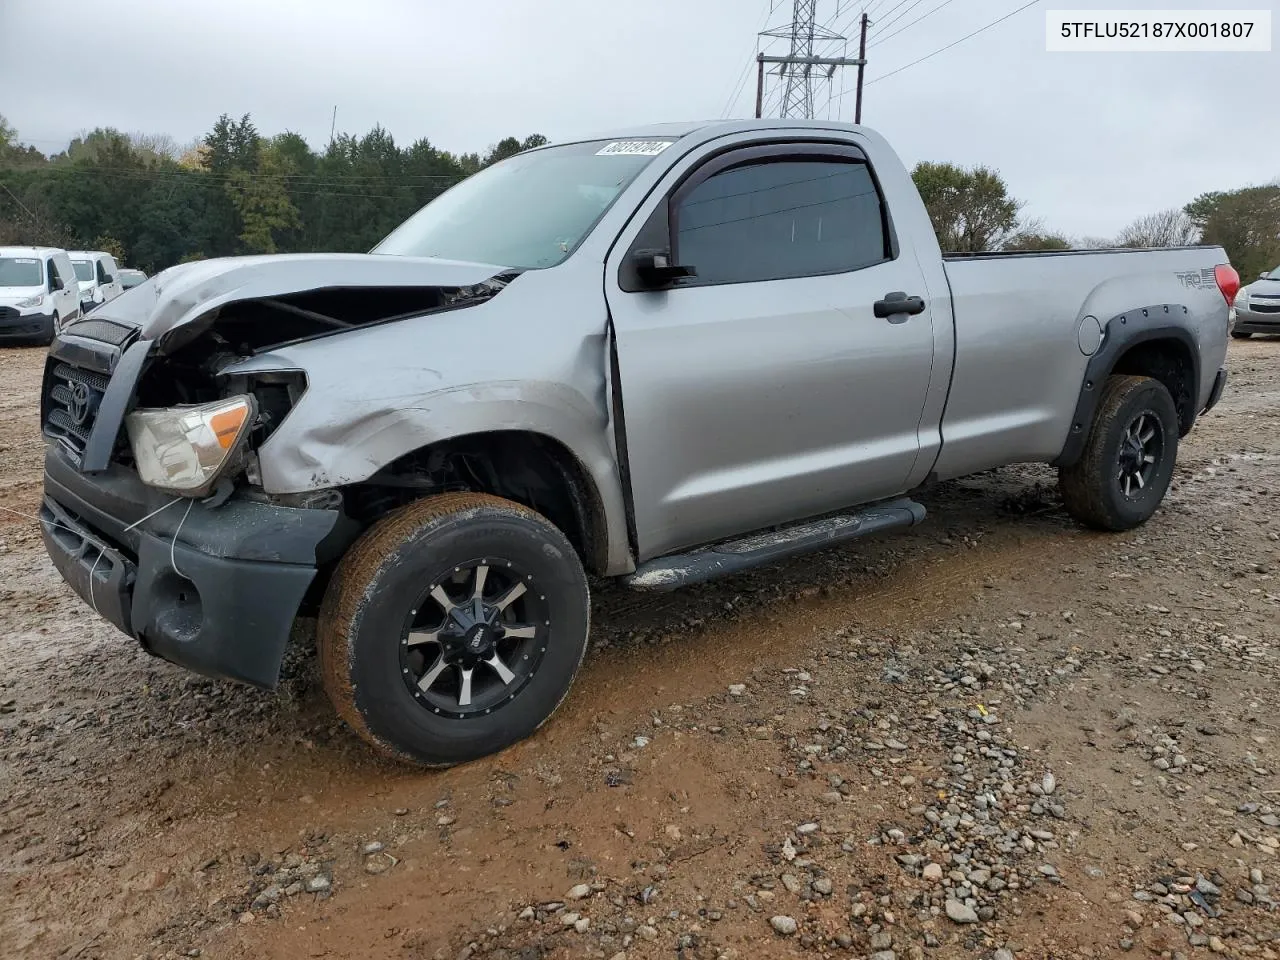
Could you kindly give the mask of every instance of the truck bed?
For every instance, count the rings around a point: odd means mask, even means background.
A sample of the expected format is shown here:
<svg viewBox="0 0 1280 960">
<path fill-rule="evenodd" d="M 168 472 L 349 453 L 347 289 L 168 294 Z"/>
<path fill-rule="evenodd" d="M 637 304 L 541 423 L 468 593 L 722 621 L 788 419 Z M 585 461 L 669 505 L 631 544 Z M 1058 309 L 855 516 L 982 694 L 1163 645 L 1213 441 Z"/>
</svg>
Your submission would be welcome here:
<svg viewBox="0 0 1280 960">
<path fill-rule="evenodd" d="M 943 254 L 943 261 L 964 261 L 994 259 L 1034 258 L 1106 254 L 1137 254 L 1163 252 L 1180 252 L 1190 250 L 1220 250 L 1215 245 L 1188 245 L 1186 246 L 1140 248 L 1122 247 L 1076 248 L 1063 250 L 952 252 Z"/>
<path fill-rule="evenodd" d="M 960 476 L 1001 463 L 1053 461 L 1064 448 L 1090 353 L 1099 347 L 1098 333 L 1123 312 L 1190 303 L 1206 312 L 1227 315 L 1212 273 L 1215 264 L 1228 262 L 1220 246 L 954 254 L 943 257 L 952 296 L 955 352 L 952 383 L 938 438 L 941 448 L 933 471 L 939 479 Z M 1215 370 L 1225 360 L 1225 328 L 1222 337 L 1203 345 L 1202 369 Z M 1206 394 L 1210 384 L 1202 377 L 1198 392 Z"/>
</svg>

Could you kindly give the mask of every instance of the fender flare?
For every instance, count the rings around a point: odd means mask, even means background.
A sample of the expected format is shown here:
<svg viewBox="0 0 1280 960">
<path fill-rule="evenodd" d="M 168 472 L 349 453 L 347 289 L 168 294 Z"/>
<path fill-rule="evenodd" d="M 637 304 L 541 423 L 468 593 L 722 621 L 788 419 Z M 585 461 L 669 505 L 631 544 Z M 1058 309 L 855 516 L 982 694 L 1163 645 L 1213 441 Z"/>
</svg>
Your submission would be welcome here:
<svg viewBox="0 0 1280 960">
<path fill-rule="evenodd" d="M 1088 362 L 1067 438 L 1061 453 L 1052 466 L 1068 467 L 1076 463 L 1082 454 L 1105 380 L 1114 370 L 1121 357 L 1132 348 L 1142 343 L 1158 340 L 1174 340 L 1186 347 L 1191 358 L 1193 402 L 1180 433 L 1185 436 L 1195 422 L 1201 379 L 1199 344 L 1187 322 L 1188 308 L 1181 304 L 1159 304 L 1134 309 L 1112 316 L 1104 326 L 1102 343 Z"/>
</svg>

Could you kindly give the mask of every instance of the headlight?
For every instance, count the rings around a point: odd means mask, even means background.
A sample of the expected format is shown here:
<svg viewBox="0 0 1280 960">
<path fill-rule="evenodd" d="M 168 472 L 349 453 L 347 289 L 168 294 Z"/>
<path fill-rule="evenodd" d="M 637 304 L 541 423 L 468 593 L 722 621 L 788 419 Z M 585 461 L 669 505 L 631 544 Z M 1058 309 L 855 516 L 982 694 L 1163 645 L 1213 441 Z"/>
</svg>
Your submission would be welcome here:
<svg viewBox="0 0 1280 960">
<path fill-rule="evenodd" d="M 233 462 L 256 416 L 256 402 L 252 396 L 243 395 L 197 406 L 136 410 L 125 419 L 140 479 L 149 486 L 201 497 L 210 491 L 223 471 Z"/>
<path fill-rule="evenodd" d="M 1242 287 L 1238 292 L 1233 303 L 1238 308 L 1249 310 L 1249 297 L 1247 288 Z"/>
<path fill-rule="evenodd" d="M 29 308 L 38 307 L 42 305 L 46 296 L 42 293 L 19 301 L 16 306 L 20 308 Z"/>
</svg>

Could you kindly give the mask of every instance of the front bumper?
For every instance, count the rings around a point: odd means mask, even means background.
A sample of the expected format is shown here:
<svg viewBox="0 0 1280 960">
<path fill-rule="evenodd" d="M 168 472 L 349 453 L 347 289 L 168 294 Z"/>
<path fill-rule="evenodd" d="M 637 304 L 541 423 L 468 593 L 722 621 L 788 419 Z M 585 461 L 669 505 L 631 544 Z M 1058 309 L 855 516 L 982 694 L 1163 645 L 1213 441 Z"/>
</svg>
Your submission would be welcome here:
<svg viewBox="0 0 1280 960">
<path fill-rule="evenodd" d="M 1280 312 L 1260 312 L 1252 310 L 1243 310 L 1237 307 L 1233 331 L 1240 332 L 1271 334 L 1280 334 Z"/>
<path fill-rule="evenodd" d="M 34 341 L 49 342 L 54 334 L 54 318 L 52 312 L 46 313 L 34 312 L 15 316 L 7 315 L 0 318 L 0 341 Z"/>
<path fill-rule="evenodd" d="M 161 658 L 203 674 L 274 689 L 293 622 L 319 567 L 334 547 L 326 541 L 341 526 L 339 511 L 285 507 L 234 498 L 215 508 L 148 488 L 130 471 L 117 465 L 94 475 L 81 474 L 54 445 L 46 449 L 45 495 L 40 514 L 44 542 L 55 567 L 75 592 L 107 620 Z"/>
</svg>

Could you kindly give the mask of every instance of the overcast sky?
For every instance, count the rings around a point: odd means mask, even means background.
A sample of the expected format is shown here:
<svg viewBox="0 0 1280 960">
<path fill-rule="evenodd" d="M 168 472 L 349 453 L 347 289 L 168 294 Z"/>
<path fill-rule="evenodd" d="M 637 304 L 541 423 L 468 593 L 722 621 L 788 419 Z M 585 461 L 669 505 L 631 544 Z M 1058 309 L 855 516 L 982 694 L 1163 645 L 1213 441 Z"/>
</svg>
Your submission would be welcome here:
<svg viewBox="0 0 1280 960">
<path fill-rule="evenodd" d="M 423 136 L 454 152 L 480 150 L 504 136 L 540 132 L 555 140 L 655 121 L 712 118 L 750 115 L 754 107 L 754 74 L 748 74 L 736 100 L 731 96 L 756 48 L 757 31 L 789 22 L 792 0 L 466 0 L 341 0 L 118 0 L 53 19 L 46 0 L 0 0 L 0 34 L 10 54 L 0 58 L 0 110 L 24 139 L 46 152 L 57 152 L 77 132 L 99 126 L 167 134 L 184 143 L 206 132 L 220 113 L 251 114 L 261 132 L 297 131 L 317 147 L 327 141 L 335 103 L 338 130 L 361 134 L 379 122 L 403 145 Z M 943 1 L 923 0 L 895 25 L 899 0 L 869 0 L 873 16 L 863 120 L 886 135 L 908 165 L 924 158 L 997 167 L 1031 215 L 1070 235 L 1111 235 L 1135 216 L 1183 204 L 1202 192 L 1280 179 L 1280 54 L 1051 54 L 1045 52 L 1045 9 L 1108 8 L 1268 9 L 1275 0 L 1091 0 L 1045 0 L 981 35 L 893 76 L 876 79 L 1008 13 L 1026 0 L 957 0 L 877 46 L 880 23 L 886 36 Z M 818 19 L 853 37 L 861 0 L 818 0 Z M 841 119 L 852 119 L 854 70 L 843 76 L 846 93 L 818 84 L 819 116 L 842 105 Z M 54 23 L 69 30 L 61 50 Z"/>
</svg>

